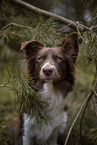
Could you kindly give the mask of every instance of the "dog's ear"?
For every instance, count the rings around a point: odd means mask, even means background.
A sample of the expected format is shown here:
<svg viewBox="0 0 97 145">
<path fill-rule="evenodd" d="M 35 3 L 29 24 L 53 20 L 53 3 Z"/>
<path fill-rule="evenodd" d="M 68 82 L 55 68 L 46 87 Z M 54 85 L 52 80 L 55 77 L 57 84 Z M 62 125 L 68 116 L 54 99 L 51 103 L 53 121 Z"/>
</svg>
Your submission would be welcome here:
<svg viewBox="0 0 97 145">
<path fill-rule="evenodd" d="M 26 54 L 26 58 L 29 58 L 33 56 L 34 55 L 35 56 L 37 54 L 38 50 L 42 48 L 43 46 L 44 45 L 39 42 L 35 40 L 30 40 L 32 41 L 27 41 L 21 44 L 21 49 L 19 50 L 24 50 L 25 54 Z"/>
<path fill-rule="evenodd" d="M 75 31 L 74 33 L 72 33 L 66 37 L 66 39 L 62 42 L 60 46 L 63 48 L 64 54 L 64 55 L 70 59 L 72 59 L 72 60 L 75 64 L 78 53 L 79 49 L 78 44 L 78 35 Z"/>
</svg>

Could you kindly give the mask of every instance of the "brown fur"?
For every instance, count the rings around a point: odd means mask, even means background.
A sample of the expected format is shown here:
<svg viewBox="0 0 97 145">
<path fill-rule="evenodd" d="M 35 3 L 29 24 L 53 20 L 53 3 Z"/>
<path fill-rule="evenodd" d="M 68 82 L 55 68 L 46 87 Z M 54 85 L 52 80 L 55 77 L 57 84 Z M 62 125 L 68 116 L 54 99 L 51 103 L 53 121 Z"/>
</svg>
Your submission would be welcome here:
<svg viewBox="0 0 97 145">
<path fill-rule="evenodd" d="M 74 77 L 75 71 L 75 66 L 76 60 L 78 53 L 78 38 L 77 40 L 78 36 L 76 32 L 74 33 L 73 33 L 67 36 L 63 42 L 59 45 L 57 46 L 59 47 L 53 49 L 56 49 L 57 53 L 61 54 L 64 58 L 66 63 L 66 68 L 63 69 L 66 69 L 65 75 L 64 73 L 65 78 L 61 80 L 57 83 L 54 83 L 54 85 L 58 88 L 62 89 L 63 91 L 64 89 L 66 94 L 70 91 L 72 90 L 75 80 L 75 75 Z M 21 50 L 23 49 L 25 53 L 28 69 L 28 75 L 31 80 L 31 84 L 35 86 L 38 90 L 41 88 L 43 83 L 40 81 L 37 70 L 35 65 L 36 59 L 38 52 L 43 53 L 46 48 L 43 47 L 43 43 L 42 45 L 40 42 L 33 40 L 35 41 L 29 41 L 25 43 L 22 44 Z"/>
<path fill-rule="evenodd" d="M 64 92 L 65 97 L 69 91 L 70 92 L 73 88 L 73 87 L 75 80 L 75 68 L 76 60 L 78 53 L 79 49 L 78 44 L 78 37 L 77 33 L 73 33 L 69 35 L 68 35 L 62 43 L 55 48 L 46 48 L 42 46 L 44 45 L 39 42 L 34 40 L 35 41 L 29 41 L 22 44 L 21 49 L 21 50 L 23 49 L 25 54 L 27 65 L 27 71 L 29 78 L 31 86 L 36 90 L 40 90 L 42 87 L 44 82 L 41 79 L 40 81 L 39 74 L 40 70 L 39 69 L 39 59 L 38 61 L 39 55 L 41 56 L 42 54 L 42 57 L 45 56 L 45 52 L 48 53 L 48 57 L 49 56 L 53 54 L 49 54 L 53 52 L 61 56 L 61 57 L 64 62 L 63 64 L 61 63 L 60 67 L 62 67 L 62 72 L 58 75 L 60 75 L 59 79 L 56 81 L 55 79 L 53 83 L 56 89 L 62 90 L 62 92 Z M 20 135 L 20 128 L 21 124 L 20 119 L 15 119 L 13 123 L 15 124 L 13 128 L 14 135 L 15 141 Z M 58 64 L 61 60 L 59 60 Z M 66 108 L 65 108 L 63 109 L 68 109 Z M 15 144 L 18 145 L 18 144 L 19 143 Z M 62 145 L 64 143 L 60 144 Z M 63 140 L 62 142 L 64 142 Z M 54 55 L 53 56 L 54 58 Z M 44 61 L 43 62 L 44 64 Z"/>
<path fill-rule="evenodd" d="M 22 121 L 22 117 L 21 119 L 19 115 L 18 117 L 15 117 L 12 122 L 11 125 L 12 134 L 13 138 L 13 144 L 16 145 L 22 145 L 22 123 L 23 125 Z"/>
</svg>

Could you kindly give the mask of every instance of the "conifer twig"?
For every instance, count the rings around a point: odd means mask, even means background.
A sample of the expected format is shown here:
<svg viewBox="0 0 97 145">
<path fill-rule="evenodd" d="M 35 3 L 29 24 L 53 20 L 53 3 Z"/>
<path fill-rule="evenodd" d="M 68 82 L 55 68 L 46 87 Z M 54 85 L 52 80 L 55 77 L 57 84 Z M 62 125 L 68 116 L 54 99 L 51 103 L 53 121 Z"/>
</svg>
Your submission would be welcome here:
<svg viewBox="0 0 97 145">
<path fill-rule="evenodd" d="M 0 32 L 4 30 L 8 27 L 15 26 L 23 28 L 32 29 L 32 27 L 25 26 L 18 24 L 14 23 L 10 23 L 6 25 L 0 30 Z"/>
<path fill-rule="evenodd" d="M 97 117 L 97 60 L 95 60 L 96 69 L 95 82 L 94 86 L 95 84 L 94 89 L 94 94 L 93 98 L 94 104 L 96 115 Z"/>
<path fill-rule="evenodd" d="M 70 135 L 75 123 L 77 120 L 80 114 L 85 106 L 85 105 L 91 96 L 92 94 L 93 96 L 93 91 L 91 91 L 86 98 L 80 109 L 75 118 L 69 130 L 66 140 L 64 145 L 67 145 L 67 143 L 69 139 Z"/>
<path fill-rule="evenodd" d="M 95 93 L 94 92 L 93 101 L 94 107 L 96 114 L 97 117 L 97 104 L 96 99 L 94 99 L 97 97 L 97 93 L 96 92 L 96 97 L 95 97 Z"/>
<path fill-rule="evenodd" d="M 76 22 L 74 22 L 66 18 L 59 15 L 55 14 L 51 12 L 49 12 L 45 10 L 38 8 L 28 3 L 21 0 L 9 0 L 21 6 L 25 7 L 25 8 L 34 12 L 40 15 L 42 15 L 46 17 L 52 17 L 56 20 L 60 22 L 65 24 L 66 25 L 71 24 L 68 26 L 74 29 L 77 29 L 78 26 L 79 28 L 80 31 L 84 31 L 84 27 L 83 27 L 79 25 L 78 24 L 78 22 L 76 25 Z"/>
<path fill-rule="evenodd" d="M 94 93 L 92 90 L 87 97 L 87 100 L 84 106 L 84 108 L 81 116 L 80 125 L 80 136 L 81 144 L 83 144 L 82 139 L 82 123 L 85 112 L 88 105 L 90 101 L 90 100 L 92 97 Z"/>
<path fill-rule="evenodd" d="M 0 88 L 4 87 L 8 88 L 12 90 L 13 90 L 15 89 L 7 85 L 9 83 L 13 80 L 11 79 L 12 80 L 8 80 L 5 84 L 1 85 L 0 84 Z"/>
<path fill-rule="evenodd" d="M 94 94 L 97 98 L 97 94 L 94 90 Z"/>
<path fill-rule="evenodd" d="M 90 92 L 86 98 L 83 104 L 82 105 L 78 113 L 77 114 L 69 130 L 68 135 L 67 134 L 66 140 L 64 145 L 67 145 L 67 142 L 68 142 L 71 132 L 74 126 L 74 125 L 77 120 L 81 112 L 82 112 L 81 120 L 80 120 L 80 138 L 82 136 L 82 120 L 83 120 L 83 118 L 86 108 L 87 108 L 88 104 L 92 96 L 94 95 L 97 84 L 97 76 L 96 76 L 92 91 Z M 83 112 L 82 111 L 83 111 Z"/>
<path fill-rule="evenodd" d="M 93 95 L 96 95 L 97 95 L 97 93 L 95 91 L 97 84 L 97 74 L 95 80 L 93 87 L 93 91 L 90 92 L 88 99 L 85 105 L 81 116 L 80 125 L 80 136 L 81 144 L 83 145 L 82 138 L 82 123 L 85 112 L 90 100 Z M 97 96 L 96 96 L 96 97 L 97 97 Z"/>
</svg>

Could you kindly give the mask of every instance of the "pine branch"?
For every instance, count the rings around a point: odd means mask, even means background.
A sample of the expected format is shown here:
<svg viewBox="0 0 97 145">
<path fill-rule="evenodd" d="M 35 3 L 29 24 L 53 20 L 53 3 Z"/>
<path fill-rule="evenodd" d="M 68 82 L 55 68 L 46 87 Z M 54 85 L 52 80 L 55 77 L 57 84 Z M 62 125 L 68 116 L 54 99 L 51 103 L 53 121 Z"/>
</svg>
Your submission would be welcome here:
<svg viewBox="0 0 97 145">
<path fill-rule="evenodd" d="M 94 95 L 97 84 L 97 76 L 95 79 L 95 83 L 94 83 L 92 91 L 89 93 L 81 107 L 74 120 L 69 130 L 68 134 L 66 138 L 65 144 L 63 145 L 67 145 L 71 132 L 75 124 L 75 123 L 80 115 L 82 111 L 82 114 L 80 122 L 80 137 L 82 137 L 82 121 L 85 113 L 86 107 L 87 109 L 88 104 L 90 101 L 90 100 L 93 96 Z M 81 140 L 81 142 L 82 142 L 82 141 Z"/>
<path fill-rule="evenodd" d="M 9 80 L 4 84 L 2 85 L 0 85 L 0 88 L 4 87 L 8 88 L 13 91 L 15 97 L 14 98 L 14 104 L 18 113 L 20 114 L 24 114 L 26 112 L 29 116 L 29 113 L 31 117 L 35 118 L 37 124 L 37 122 L 39 123 L 43 122 L 48 123 L 49 117 L 48 115 L 47 117 L 46 110 L 47 106 L 48 108 L 48 104 L 44 101 L 43 96 L 33 89 L 34 87 L 33 85 L 33 88 L 30 86 L 28 81 L 25 75 L 24 76 L 23 68 L 21 71 L 20 66 L 19 64 L 16 70 L 14 67 L 16 67 L 10 64 L 11 65 L 7 68 L 6 69 L 6 75 Z M 11 70 L 10 72 L 8 71 Z"/>
<path fill-rule="evenodd" d="M 95 92 L 95 89 L 97 89 L 96 86 L 97 86 L 97 76 L 96 75 L 95 81 L 93 86 L 93 91 L 90 92 L 87 102 L 86 102 L 81 116 L 81 120 L 80 120 L 80 140 L 81 140 L 81 143 L 83 145 L 83 142 L 82 142 L 82 121 L 83 121 L 83 117 L 84 117 L 85 112 L 90 101 L 90 99 L 93 97 L 94 94 L 96 97 L 97 98 L 97 93 Z M 97 108 L 96 108 L 97 109 Z M 97 111 L 97 110 L 96 111 Z"/>
<path fill-rule="evenodd" d="M 77 27 L 82 33 L 84 31 L 84 27 L 82 27 L 82 26 L 77 23 L 79 22 L 74 22 L 66 18 L 59 15 L 55 14 L 51 12 L 49 12 L 45 10 L 38 8 L 28 3 L 21 0 L 8 0 L 13 2 L 14 2 L 14 3 L 24 7 L 27 9 L 32 11 L 40 15 L 42 15 L 46 17 L 52 17 L 56 20 L 66 25 L 69 25 L 69 27 L 75 29 L 76 31 Z"/>
<path fill-rule="evenodd" d="M 14 26 L 20 27 L 23 28 L 32 29 L 33 31 L 32 27 L 30 27 L 18 24 L 14 23 L 10 23 L 8 24 L 1 29 L 0 32 L 4 30 L 9 27 Z"/>
<path fill-rule="evenodd" d="M 0 84 L 0 88 L 4 87 L 8 88 L 12 90 L 13 90 L 15 89 L 7 85 L 8 84 L 13 80 L 11 79 L 12 80 L 8 80 L 5 84 L 1 85 Z"/>
<path fill-rule="evenodd" d="M 90 100 L 92 97 L 94 93 L 92 90 L 87 97 L 87 100 L 84 106 L 83 111 L 81 116 L 80 125 L 80 140 L 82 145 L 83 145 L 82 138 L 82 123 L 85 112 L 88 105 L 90 101 Z"/>
<path fill-rule="evenodd" d="M 93 102 L 96 114 L 97 117 L 97 94 L 94 90 Z"/>
<path fill-rule="evenodd" d="M 93 94 L 93 92 L 90 92 L 86 98 L 80 109 L 75 118 L 69 130 L 68 134 L 66 138 L 65 144 L 63 145 L 67 145 L 67 143 L 69 139 L 71 132 L 75 124 L 75 123 L 83 110 L 85 106 L 85 105 L 90 98 Z"/>
<path fill-rule="evenodd" d="M 95 85 L 94 91 L 94 95 L 93 100 L 94 100 L 94 104 L 96 115 L 97 117 L 97 83 Z M 96 71 L 96 77 L 95 75 L 96 82 L 97 82 L 97 61 L 95 59 Z"/>
</svg>

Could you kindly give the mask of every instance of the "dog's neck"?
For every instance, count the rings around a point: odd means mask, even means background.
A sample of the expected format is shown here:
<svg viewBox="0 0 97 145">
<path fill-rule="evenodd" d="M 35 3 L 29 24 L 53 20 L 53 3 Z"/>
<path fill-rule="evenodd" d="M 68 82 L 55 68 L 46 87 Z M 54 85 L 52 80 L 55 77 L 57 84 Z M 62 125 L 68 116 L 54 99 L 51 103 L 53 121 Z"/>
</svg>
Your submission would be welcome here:
<svg viewBox="0 0 97 145">
<path fill-rule="evenodd" d="M 52 82 L 50 83 L 44 83 L 43 86 L 44 93 L 48 94 L 50 96 L 55 95 L 57 97 L 62 98 L 64 95 L 63 91 L 55 87 L 53 83 Z M 60 95 L 61 95 L 61 96 L 60 97 Z"/>
<path fill-rule="evenodd" d="M 39 92 L 43 94 L 43 101 L 47 102 L 49 105 L 47 109 L 49 111 L 46 111 L 50 114 L 48 115 L 55 118 L 57 118 L 57 117 L 59 113 L 60 115 L 61 111 L 62 113 L 67 104 L 68 99 L 67 96 L 64 96 L 64 92 L 63 91 L 56 88 L 53 83 L 44 83 L 43 85 L 43 89 L 39 91 Z"/>
<path fill-rule="evenodd" d="M 34 83 L 32 87 L 35 86 L 34 89 L 37 91 L 41 90 L 46 86 L 48 86 L 48 89 L 52 89 L 52 88 L 56 91 L 57 89 L 57 91 L 62 93 L 64 96 L 64 97 L 68 95 L 67 94 L 73 89 L 73 80 L 72 82 L 65 79 L 63 80 L 61 80 L 55 83 L 51 82 L 53 83 L 43 83 L 39 80 L 36 81 L 36 83 Z"/>
</svg>

